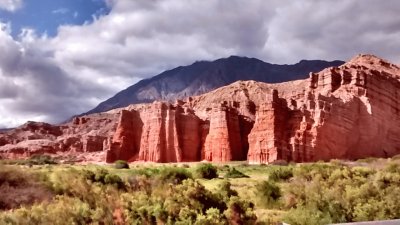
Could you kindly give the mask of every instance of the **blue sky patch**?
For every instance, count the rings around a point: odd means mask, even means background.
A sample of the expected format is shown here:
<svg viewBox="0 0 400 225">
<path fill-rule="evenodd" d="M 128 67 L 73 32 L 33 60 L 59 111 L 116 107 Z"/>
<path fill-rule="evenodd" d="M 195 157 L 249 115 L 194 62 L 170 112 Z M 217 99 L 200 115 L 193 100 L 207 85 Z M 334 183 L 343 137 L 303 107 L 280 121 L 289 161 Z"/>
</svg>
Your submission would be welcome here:
<svg viewBox="0 0 400 225">
<path fill-rule="evenodd" d="M 20 33 L 22 28 L 30 28 L 35 30 L 39 34 L 47 33 L 50 36 L 55 36 L 57 33 L 57 29 L 60 25 L 64 25 L 68 24 L 73 25 L 80 25 L 86 22 L 92 22 L 94 16 L 97 17 L 109 13 L 110 9 L 107 5 L 104 0 L 28 0 L 23 3 L 23 7 L 13 12 L 0 9 L 0 21 L 4 23 L 10 22 L 12 27 L 12 34 L 15 38 Z"/>
</svg>

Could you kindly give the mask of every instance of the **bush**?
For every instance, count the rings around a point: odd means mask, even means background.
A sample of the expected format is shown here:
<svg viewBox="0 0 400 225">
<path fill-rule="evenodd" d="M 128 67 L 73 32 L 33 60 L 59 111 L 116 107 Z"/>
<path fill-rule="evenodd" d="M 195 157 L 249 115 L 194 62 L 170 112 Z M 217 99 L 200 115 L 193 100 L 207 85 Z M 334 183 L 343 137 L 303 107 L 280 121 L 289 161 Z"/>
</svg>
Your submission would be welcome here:
<svg viewBox="0 0 400 225">
<path fill-rule="evenodd" d="M 400 173 L 400 165 L 396 163 L 390 163 L 384 168 L 384 172 L 385 171 L 389 173 Z"/>
<path fill-rule="evenodd" d="M 225 199 L 229 199 L 232 196 L 238 196 L 238 192 L 232 189 L 231 188 L 231 183 L 229 181 L 225 180 L 223 182 L 218 185 L 218 193 L 222 195 Z"/>
<path fill-rule="evenodd" d="M 35 165 L 49 165 L 58 164 L 58 161 L 54 158 L 53 158 L 49 155 L 44 155 L 34 154 L 36 155 L 32 155 L 29 159 L 20 159 L 12 160 L 8 159 L 4 160 L 1 160 L 0 164 L 11 165 L 26 165 L 30 166 Z"/>
<path fill-rule="evenodd" d="M 224 178 L 246 178 L 250 177 L 246 175 L 233 167 L 234 168 L 230 168 L 226 174 L 225 173 Z"/>
<path fill-rule="evenodd" d="M 231 185 L 227 180 L 221 183 L 217 192 L 210 191 L 201 184 L 191 179 L 191 174 L 186 168 L 172 167 L 158 167 L 150 172 L 145 174 L 146 169 L 132 170 L 133 174 L 129 179 L 124 190 L 117 186 L 123 183 L 121 178 L 109 170 L 101 168 L 95 170 L 68 168 L 64 167 L 50 170 L 44 166 L 40 171 L 45 171 L 46 181 L 56 195 L 51 201 L 46 202 L 36 199 L 38 204 L 28 205 L 23 204 L 18 206 L 22 208 L 5 211 L 0 211 L 0 224 L 179 224 L 195 224 L 199 225 L 214 224 L 255 224 L 254 204 L 240 199 L 236 191 L 231 189 Z M 18 173 L 22 171 L 7 170 L 0 166 L 0 186 L 7 183 L 8 187 L 15 186 L 23 186 L 31 187 L 31 179 L 35 178 L 32 173 Z M 8 196 L 0 194 L 0 202 L 5 200 Z M 27 197 L 26 193 L 16 192 L 22 198 Z M 13 192 L 7 193 L 7 195 L 17 199 Z"/>
<path fill-rule="evenodd" d="M 92 208 L 86 202 L 79 199 L 65 196 L 57 196 L 55 200 L 48 204 L 40 204 L 29 207 L 25 207 L 6 213 L 0 213 L 0 224 L 43 224 L 47 225 L 50 224 L 54 225 L 71 224 L 114 224 L 113 215 L 112 211 L 97 207 Z"/>
<path fill-rule="evenodd" d="M 120 177 L 118 175 L 109 173 L 109 171 L 105 169 L 99 169 L 94 172 L 89 170 L 84 170 L 81 172 L 86 180 L 93 182 L 91 183 L 96 183 L 104 185 L 113 185 L 119 189 L 124 189 L 125 187 L 124 183 Z"/>
<path fill-rule="evenodd" d="M 40 165 L 53 164 L 57 164 L 58 162 L 50 156 L 48 155 L 32 155 L 28 161 L 28 164 L 33 165 Z"/>
<path fill-rule="evenodd" d="M 281 197 L 282 195 L 281 191 L 279 186 L 273 182 L 269 181 L 264 181 L 256 185 L 256 189 L 257 191 L 256 195 L 261 197 L 260 198 L 260 203 L 265 206 L 269 207 L 274 206 Z"/>
<path fill-rule="evenodd" d="M 173 224 L 194 224 L 196 217 L 211 208 L 219 209 L 217 213 L 221 215 L 226 206 L 221 198 L 217 195 L 215 195 L 193 180 L 185 180 L 182 184 L 174 185 L 162 185 L 158 187 L 153 187 L 150 193 L 137 192 L 124 194 L 122 197 L 125 211 L 127 212 L 126 217 L 127 224 L 157 224 L 157 220 L 160 224 Z"/>
<path fill-rule="evenodd" d="M 243 201 L 240 200 L 239 197 L 235 196 L 233 197 L 232 197 L 228 203 L 228 208 L 224 213 L 228 219 L 230 225 L 231 224 L 235 224 L 252 225 L 256 224 L 257 218 L 253 210 L 254 208 L 254 204 L 249 202 Z"/>
<path fill-rule="evenodd" d="M 339 168 L 342 168 L 343 166 L 324 163 L 310 163 L 308 164 L 303 164 L 299 166 L 292 168 L 294 176 L 303 179 L 310 181 L 314 179 L 317 175 L 323 179 L 328 179 L 333 171 Z"/>
<path fill-rule="evenodd" d="M 114 162 L 114 167 L 117 169 L 129 169 L 129 165 L 126 161 L 122 160 L 118 160 Z"/>
<path fill-rule="evenodd" d="M 225 193 L 233 197 L 230 198 L 224 197 L 220 194 L 214 193 L 208 190 L 198 182 L 188 179 L 177 185 L 163 185 L 152 188 L 151 193 L 137 192 L 122 194 L 124 212 L 126 217 L 125 222 L 127 224 L 196 224 L 200 225 L 213 224 L 229 224 L 233 221 L 238 222 L 235 224 L 250 224 L 245 221 L 251 221 L 255 222 L 256 218 L 253 209 L 253 204 L 241 200 L 232 193 Z M 225 190 L 231 191 L 229 184 L 223 185 Z"/>
<path fill-rule="evenodd" d="M 161 170 L 159 175 L 158 176 L 159 180 L 165 183 L 181 184 L 183 180 L 190 179 L 192 179 L 192 174 L 184 168 L 172 167 L 166 167 Z"/>
<path fill-rule="evenodd" d="M 213 179 L 218 177 L 217 167 L 209 163 L 205 163 L 198 165 L 195 169 L 195 177 L 198 178 L 209 179 Z"/>
<path fill-rule="evenodd" d="M 132 174 L 141 175 L 148 177 L 152 177 L 157 176 L 159 175 L 161 170 L 160 168 L 145 167 L 143 168 L 139 168 L 130 170 L 131 173 L 132 171 Z"/>
<path fill-rule="evenodd" d="M 278 181 L 283 180 L 285 181 L 293 177 L 293 169 L 292 167 L 282 166 L 275 166 L 277 167 L 272 167 L 272 168 L 269 173 L 269 180 L 274 181 Z"/>
<path fill-rule="evenodd" d="M 321 212 L 321 211 L 317 209 L 315 210 L 311 210 L 303 207 L 299 207 L 299 208 L 289 210 L 285 215 L 284 218 L 284 222 L 285 222 L 292 225 L 319 225 L 330 224 L 332 223 L 332 219 L 330 218 L 329 214 Z"/>
<path fill-rule="evenodd" d="M 5 166 L 0 166 L 0 210 L 4 210 L 17 208 L 23 205 L 31 205 L 37 202 L 49 201 L 53 196 L 53 194 L 45 184 L 41 182 L 38 175 L 31 173 L 24 172 L 20 169 L 15 167 Z"/>
</svg>

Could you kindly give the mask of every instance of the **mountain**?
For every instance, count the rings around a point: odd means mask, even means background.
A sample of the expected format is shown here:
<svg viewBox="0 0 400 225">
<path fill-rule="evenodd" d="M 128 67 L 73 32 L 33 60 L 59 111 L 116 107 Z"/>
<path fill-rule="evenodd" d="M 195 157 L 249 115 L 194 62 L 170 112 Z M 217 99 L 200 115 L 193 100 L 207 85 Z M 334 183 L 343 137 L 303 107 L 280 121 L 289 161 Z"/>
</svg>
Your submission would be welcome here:
<svg viewBox="0 0 400 225">
<path fill-rule="evenodd" d="M 200 161 L 222 162 L 246 160 L 250 163 L 259 164 L 270 163 L 281 160 L 297 162 L 308 162 L 321 160 L 342 159 L 354 160 L 369 157 L 390 157 L 400 153 L 400 67 L 377 57 L 372 55 L 358 55 L 348 62 L 338 67 L 330 67 L 316 73 L 312 73 L 306 79 L 273 84 L 253 81 L 238 81 L 198 96 L 193 96 L 173 103 L 158 101 L 151 103 L 131 105 L 106 112 L 76 117 L 70 122 L 60 125 L 31 122 L 12 130 L 0 134 L 0 158 L 26 158 L 34 154 L 52 154 L 63 159 L 83 161 L 112 162 L 116 160 L 162 162 L 177 162 Z"/>
<path fill-rule="evenodd" d="M 333 61 L 329 62 L 320 60 L 303 60 L 296 64 L 292 65 L 277 65 L 264 62 L 258 59 L 244 57 L 232 56 L 212 61 L 200 61 L 187 66 L 181 66 L 164 72 L 149 79 L 142 80 L 137 83 L 118 93 L 111 98 L 101 103 L 95 108 L 84 114 L 103 112 L 116 108 L 127 106 L 131 104 L 152 102 L 156 100 L 172 101 L 190 96 L 199 95 L 234 82 L 240 80 L 251 80 L 270 83 L 274 83 L 307 78 L 310 72 L 316 72 L 328 67 L 342 65 L 344 61 Z"/>
</svg>

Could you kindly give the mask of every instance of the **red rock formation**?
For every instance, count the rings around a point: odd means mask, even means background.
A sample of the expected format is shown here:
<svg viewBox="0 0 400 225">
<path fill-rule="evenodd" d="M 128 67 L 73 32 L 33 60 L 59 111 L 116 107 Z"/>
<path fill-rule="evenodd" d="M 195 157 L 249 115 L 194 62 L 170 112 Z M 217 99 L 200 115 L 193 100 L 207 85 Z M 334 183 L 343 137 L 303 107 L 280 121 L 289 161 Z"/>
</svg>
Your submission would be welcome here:
<svg viewBox="0 0 400 225">
<path fill-rule="evenodd" d="M 62 156 L 75 155 L 82 160 L 94 160 L 112 162 L 119 159 L 131 161 L 178 162 L 207 160 L 217 162 L 248 159 L 249 163 L 270 163 L 277 160 L 304 162 L 337 158 L 355 159 L 372 156 L 379 157 L 386 157 L 400 154 L 400 73 L 399 67 L 370 55 L 360 55 L 342 66 L 329 68 L 317 73 L 311 73 L 309 79 L 278 84 L 269 84 L 251 81 L 240 81 L 200 96 L 195 96 L 172 104 L 159 102 L 135 105 L 103 113 L 74 118 L 71 122 L 58 126 L 42 123 L 30 122 L 18 128 L 0 133 L 0 158 L 24 158 L 36 153 L 45 153 L 58 154 Z"/>
<path fill-rule="evenodd" d="M 120 116 L 117 129 L 114 134 L 110 148 L 110 151 L 107 152 L 107 162 L 112 162 L 118 159 L 130 161 L 133 158 L 139 153 L 141 136 L 142 132 L 143 123 L 138 112 L 132 111 L 122 110 Z"/>
<path fill-rule="evenodd" d="M 178 140 L 180 144 L 180 148 L 182 149 L 182 161 L 188 162 L 200 160 L 201 140 L 201 130 L 200 125 L 201 121 L 194 113 L 191 109 L 187 108 L 180 109 L 177 120 Z"/>
<path fill-rule="evenodd" d="M 400 69 L 396 66 L 369 55 L 361 55 L 348 63 L 338 68 L 330 68 L 317 73 L 310 74 L 309 84 L 305 95 L 295 100 L 300 107 L 286 108 L 290 116 L 286 120 L 287 124 L 277 126 L 286 129 L 280 137 L 281 131 L 276 131 L 265 124 L 280 124 L 277 116 L 285 113 L 274 114 L 270 107 L 261 106 L 254 127 L 249 137 L 250 147 L 248 156 L 251 163 L 267 163 L 282 159 L 284 160 L 301 162 L 306 161 L 327 160 L 335 158 L 357 159 L 369 156 L 380 157 L 388 157 L 399 153 L 400 138 L 396 135 L 400 130 L 400 126 L 396 125 L 400 119 L 399 112 L 400 101 L 397 97 L 400 89 Z M 280 141 L 277 145 L 276 140 Z"/>
<path fill-rule="evenodd" d="M 171 109 L 169 105 L 159 102 L 153 104 L 143 112 L 144 116 L 143 120 L 144 124 L 142 136 L 141 141 L 141 146 L 139 154 L 139 160 L 147 161 L 160 162 L 175 162 L 180 161 L 182 156 L 181 151 L 177 142 L 176 125 L 175 114 L 175 110 Z"/>
<path fill-rule="evenodd" d="M 105 114 L 90 115 L 90 118 L 80 119 L 75 119 L 70 123 L 57 126 L 44 123 L 29 122 L 15 129 L 1 133 L 0 136 L 1 143 L 0 148 L 0 156 L 7 158 L 27 158 L 34 154 L 58 154 L 68 158 L 69 156 L 74 155 L 83 160 L 89 159 L 93 160 L 104 161 L 104 157 L 97 155 L 91 158 L 85 156 L 96 155 L 91 152 L 101 152 L 106 148 L 105 141 L 114 131 L 115 127 L 114 114 Z M 78 123 L 75 121 L 85 121 Z"/>
<path fill-rule="evenodd" d="M 242 144 L 241 140 L 239 122 L 239 118 L 237 112 L 234 108 L 229 107 L 225 101 L 223 104 L 219 106 L 214 108 L 211 114 L 210 125 L 209 132 L 205 140 L 204 147 L 204 154 L 205 160 L 209 161 L 220 162 L 224 162 L 234 160 L 239 160 L 242 155 Z"/>
<path fill-rule="evenodd" d="M 94 152 L 103 151 L 104 149 L 104 142 L 106 138 L 101 136 L 88 136 L 84 138 L 83 139 L 83 152 Z"/>
<path fill-rule="evenodd" d="M 193 161 L 199 160 L 200 140 L 200 133 L 199 129 L 200 121 L 198 117 L 193 114 L 193 112 L 187 109 L 183 109 L 180 105 L 172 105 L 159 102 L 156 102 L 142 112 L 144 124 L 139 155 L 138 160 L 158 162 L 170 162 Z"/>
<path fill-rule="evenodd" d="M 0 146 L 5 146 L 3 145 L 9 144 L 8 140 L 4 137 L 0 137 Z"/>
<path fill-rule="evenodd" d="M 267 103 L 261 105 L 257 113 L 255 124 L 248 138 L 250 145 L 248 156 L 249 163 L 265 163 L 284 158 L 286 152 L 285 149 L 287 145 L 285 140 L 286 136 L 285 131 L 286 133 L 287 122 L 289 118 L 288 113 L 288 109 L 286 105 L 286 101 L 283 99 L 279 99 L 277 90 L 272 90 L 271 94 L 267 96 Z"/>
</svg>

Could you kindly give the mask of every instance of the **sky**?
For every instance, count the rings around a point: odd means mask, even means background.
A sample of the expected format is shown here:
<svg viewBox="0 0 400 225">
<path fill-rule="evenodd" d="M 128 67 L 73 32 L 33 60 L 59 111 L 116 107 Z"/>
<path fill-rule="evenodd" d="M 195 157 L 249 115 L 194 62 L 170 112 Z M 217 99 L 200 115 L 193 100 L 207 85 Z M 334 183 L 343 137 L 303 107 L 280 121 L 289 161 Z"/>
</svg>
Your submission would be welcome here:
<svg viewBox="0 0 400 225">
<path fill-rule="evenodd" d="M 272 63 L 287 64 L 296 63 L 302 59 L 347 60 L 360 53 L 374 54 L 395 63 L 400 64 L 400 1 L 396 0 L 297 0 L 123 0 L 0 0 L 0 128 L 19 126 L 29 120 L 55 123 L 64 121 L 71 116 L 90 110 L 98 104 L 141 79 L 148 78 L 168 69 L 202 60 L 213 60 L 234 55 L 253 57 Z"/>
</svg>

